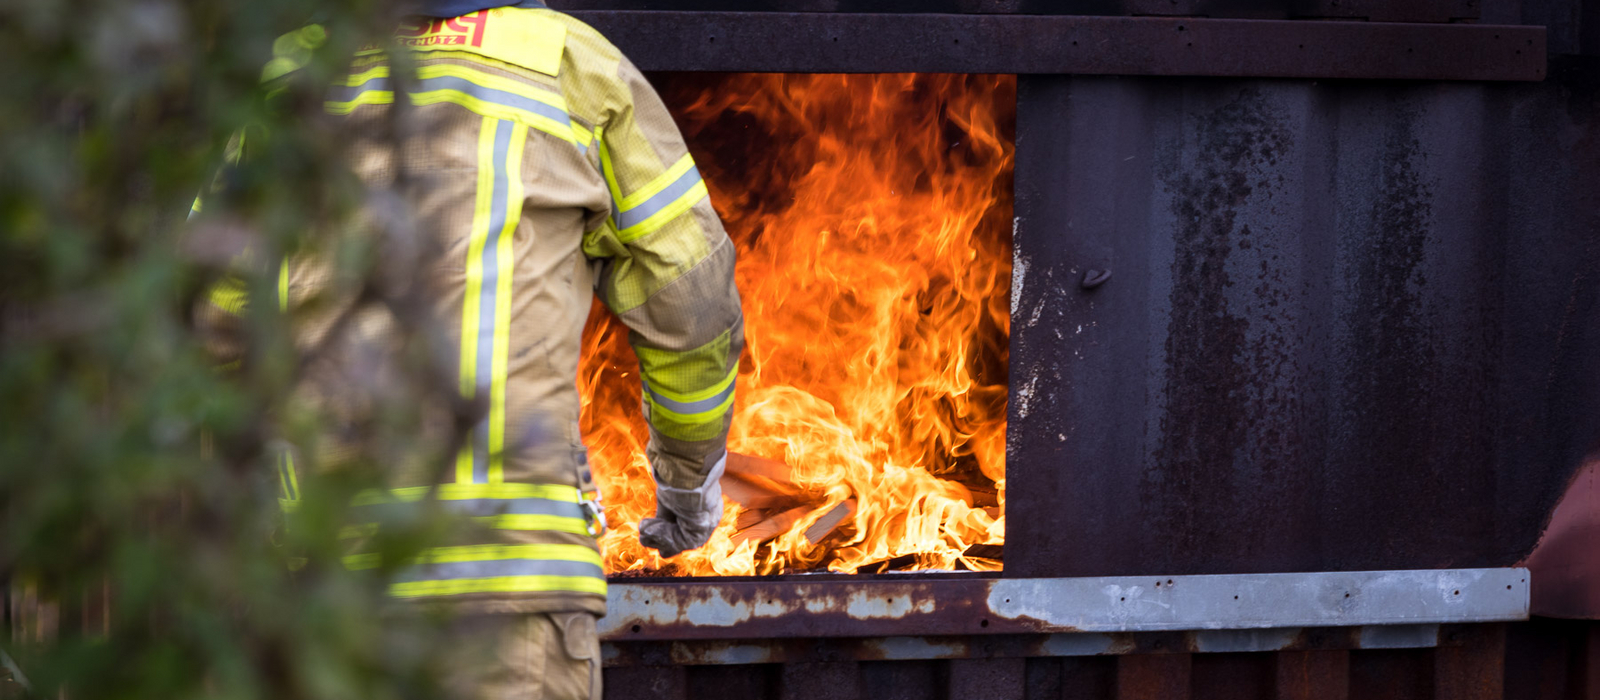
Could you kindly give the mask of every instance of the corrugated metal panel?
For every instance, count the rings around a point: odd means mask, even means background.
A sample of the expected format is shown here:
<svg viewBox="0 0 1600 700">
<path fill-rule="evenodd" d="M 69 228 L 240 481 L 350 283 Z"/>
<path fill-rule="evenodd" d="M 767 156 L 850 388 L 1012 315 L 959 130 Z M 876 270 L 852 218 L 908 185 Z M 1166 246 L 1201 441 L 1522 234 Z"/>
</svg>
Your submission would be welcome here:
<svg viewBox="0 0 1600 700">
<path fill-rule="evenodd" d="M 606 668 L 606 698 L 803 698 L 807 700 L 852 700 L 1001 698 L 1023 700 L 1210 700 L 1592 700 L 1600 694 L 1600 623 L 1538 620 L 1506 626 L 1479 627 L 1461 632 L 1457 642 L 1434 649 L 1355 650 L 1333 649 L 1267 653 L 1193 653 L 1155 650 L 1118 656 L 999 658 L 899 661 L 845 659 L 781 664 L 617 666 Z"/>
<path fill-rule="evenodd" d="M 1507 566 L 1528 553 L 1578 462 L 1600 446 L 1600 109 L 1592 82 L 1503 87 L 1476 84 L 1366 83 L 1020 76 L 1009 478 L 1014 494 L 1044 494 L 1008 504 L 1007 576 L 1061 576 Z M 1111 271 L 1109 282 L 1090 290 L 1078 284 L 1090 270 Z"/>
</svg>

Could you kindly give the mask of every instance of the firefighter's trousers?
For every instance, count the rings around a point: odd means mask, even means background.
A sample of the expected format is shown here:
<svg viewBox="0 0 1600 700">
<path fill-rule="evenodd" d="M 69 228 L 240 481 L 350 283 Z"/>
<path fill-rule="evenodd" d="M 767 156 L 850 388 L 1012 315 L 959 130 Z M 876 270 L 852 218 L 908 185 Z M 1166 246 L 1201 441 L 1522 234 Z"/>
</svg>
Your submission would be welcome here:
<svg viewBox="0 0 1600 700">
<path fill-rule="evenodd" d="M 452 697 L 473 700 L 601 700 L 601 662 L 595 615 L 587 612 L 564 613 L 492 614 L 466 616 L 456 621 L 452 629 L 453 638 L 445 642 L 452 656 L 446 681 Z"/>
</svg>

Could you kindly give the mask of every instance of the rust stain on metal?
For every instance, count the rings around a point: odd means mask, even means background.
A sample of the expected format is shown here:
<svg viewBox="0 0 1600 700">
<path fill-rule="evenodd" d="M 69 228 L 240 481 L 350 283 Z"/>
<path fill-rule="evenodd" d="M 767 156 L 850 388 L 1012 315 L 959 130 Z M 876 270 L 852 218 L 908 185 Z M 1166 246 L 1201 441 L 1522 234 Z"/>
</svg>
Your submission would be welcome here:
<svg viewBox="0 0 1600 700">
<path fill-rule="evenodd" d="M 1600 557 L 1595 556 L 1596 542 L 1600 542 L 1600 454 L 1589 459 L 1572 481 L 1553 513 L 1550 521 L 1537 546 L 1525 563 L 1533 575 L 1532 612 L 1543 616 L 1585 619 L 1600 619 Z"/>
<path fill-rule="evenodd" d="M 977 634 L 1034 630 L 1035 625 L 1024 621 L 1007 621 L 991 615 L 986 604 L 993 580 L 976 578 L 897 580 L 871 579 L 805 579 L 797 580 L 638 583 L 614 586 L 609 614 L 601 620 L 601 633 L 605 638 L 621 640 L 728 638 L 748 629 L 750 637 L 765 638 L 833 636 L 878 636 L 902 634 Z"/>
</svg>

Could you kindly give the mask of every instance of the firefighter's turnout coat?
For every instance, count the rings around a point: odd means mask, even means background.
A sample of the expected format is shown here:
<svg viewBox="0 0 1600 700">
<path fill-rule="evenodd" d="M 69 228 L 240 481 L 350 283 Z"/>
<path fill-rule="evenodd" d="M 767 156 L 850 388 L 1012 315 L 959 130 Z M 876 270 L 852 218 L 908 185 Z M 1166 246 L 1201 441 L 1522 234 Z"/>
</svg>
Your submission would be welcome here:
<svg viewBox="0 0 1600 700">
<path fill-rule="evenodd" d="M 436 251 L 416 270 L 458 364 L 459 392 L 488 409 L 443 480 L 400 472 L 392 488 L 356 505 L 378 507 L 432 498 L 483 525 L 478 539 L 435 548 L 391 586 L 397 598 L 454 602 L 477 612 L 604 612 L 606 586 L 593 528 L 581 504 L 588 465 L 578 431 L 579 399 L 576 384 L 581 334 L 595 294 L 627 325 L 642 373 L 644 410 L 650 426 L 649 458 L 657 479 L 678 488 L 696 488 L 723 452 L 743 338 L 732 245 L 708 199 L 707 189 L 668 112 L 636 68 L 610 43 L 584 23 L 552 10 L 503 7 L 451 19 L 419 20 L 399 32 L 415 74 L 377 49 L 361 52 L 324 107 L 351 127 L 354 172 L 373 189 L 398 187 Z M 279 300 L 287 309 L 318 290 L 328 273 L 290 258 L 283 271 Z M 350 324 L 369 336 L 381 336 L 386 323 L 376 315 Z M 239 312 L 239 294 L 213 294 L 215 312 Z M 338 378 L 331 376 L 313 388 L 325 401 L 339 402 Z M 397 148 L 389 124 L 397 115 L 408 124 Z M 326 333 L 328 324 L 305 323 L 297 333 Z M 296 497 L 293 470 L 284 474 L 291 502 Z"/>
</svg>

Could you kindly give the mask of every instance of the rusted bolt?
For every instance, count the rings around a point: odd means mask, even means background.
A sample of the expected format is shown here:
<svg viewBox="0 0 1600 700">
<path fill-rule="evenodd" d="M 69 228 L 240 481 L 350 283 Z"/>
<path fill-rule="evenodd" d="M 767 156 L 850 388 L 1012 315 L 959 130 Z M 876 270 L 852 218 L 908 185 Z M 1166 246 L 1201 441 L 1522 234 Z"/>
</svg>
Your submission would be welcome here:
<svg viewBox="0 0 1600 700">
<path fill-rule="evenodd" d="M 986 619 L 984 619 L 980 621 L 980 627 L 984 627 L 985 628 L 989 626 L 989 621 Z"/>
<path fill-rule="evenodd" d="M 639 633 L 641 630 L 641 626 L 636 624 L 631 626 L 631 631 L 634 633 Z"/>
<path fill-rule="evenodd" d="M 1111 276 L 1111 271 L 1090 269 L 1085 273 L 1080 286 L 1085 289 L 1093 289 L 1105 283 Z"/>
</svg>

